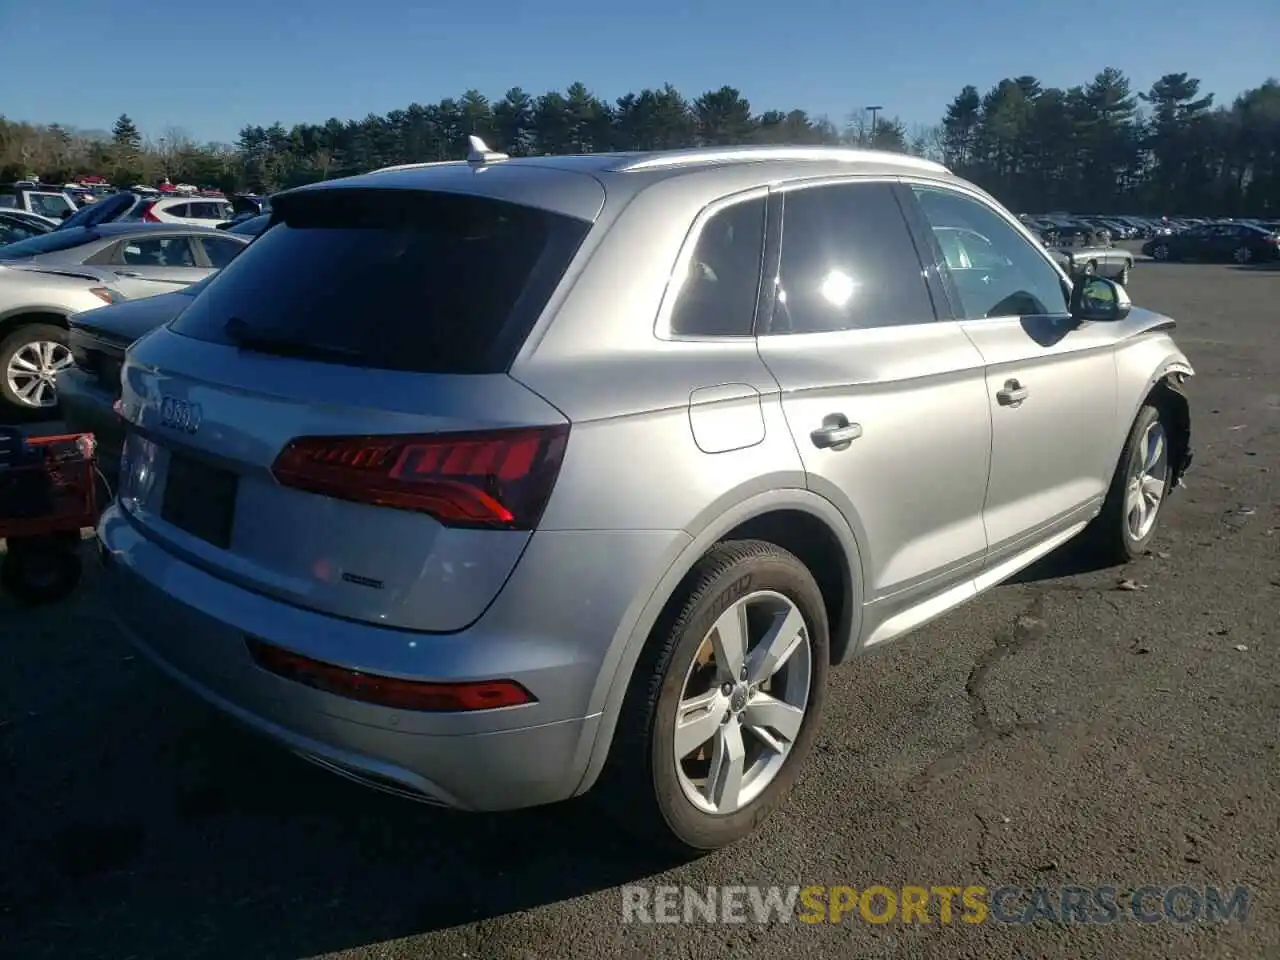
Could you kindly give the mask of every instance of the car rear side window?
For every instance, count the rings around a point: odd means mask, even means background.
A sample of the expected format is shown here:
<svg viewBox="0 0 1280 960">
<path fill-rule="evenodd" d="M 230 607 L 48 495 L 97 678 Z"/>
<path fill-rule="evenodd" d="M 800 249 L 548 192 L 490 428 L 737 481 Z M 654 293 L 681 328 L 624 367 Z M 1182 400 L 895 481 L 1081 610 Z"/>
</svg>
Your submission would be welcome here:
<svg viewBox="0 0 1280 960">
<path fill-rule="evenodd" d="M 688 337 L 752 337 L 759 291 L 765 229 L 766 199 L 760 197 L 735 203 L 716 212 L 706 220 L 699 234 L 681 287 L 671 313 L 670 330 L 673 335 Z"/>
<path fill-rule="evenodd" d="M 798 189 L 785 194 L 778 294 L 769 333 L 788 334 L 840 331 L 931 322 L 936 319 L 920 258 L 891 185 L 884 183 L 851 183 Z"/>
<path fill-rule="evenodd" d="M 448 373 L 491 373 L 506 370 L 591 227 L 587 222 L 522 205 L 472 195 L 386 189 L 329 188 L 278 199 L 274 225 L 234 258 L 171 328 L 175 333 L 203 340 L 369 368 Z"/>
</svg>

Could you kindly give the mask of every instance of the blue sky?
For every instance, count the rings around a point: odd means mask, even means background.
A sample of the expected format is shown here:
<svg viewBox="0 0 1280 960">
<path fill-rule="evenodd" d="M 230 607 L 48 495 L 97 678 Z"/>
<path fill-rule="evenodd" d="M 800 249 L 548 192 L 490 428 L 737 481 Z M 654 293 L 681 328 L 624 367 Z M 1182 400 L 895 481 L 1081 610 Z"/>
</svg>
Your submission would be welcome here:
<svg viewBox="0 0 1280 960">
<path fill-rule="evenodd" d="M 176 0 L 38 0 L 34 3 L 0 3 L 0 37 L 4 37 L 0 108 L 9 118 L 105 129 L 124 111 L 152 138 L 175 125 L 199 140 L 233 141 L 242 125 L 347 119 L 456 95 L 473 86 L 494 100 L 516 84 L 535 94 L 579 80 L 605 99 L 670 81 L 689 96 L 726 84 L 739 88 L 757 110 L 802 108 L 841 123 L 851 111 L 875 103 L 909 123 L 934 123 L 965 82 L 984 90 L 1005 76 L 1032 74 L 1055 86 L 1082 83 L 1107 64 L 1123 69 L 1141 90 L 1166 71 L 1188 71 L 1224 101 L 1280 71 L 1280 0 L 1239 0 L 1214 4 L 1182 0 L 1141 3 L 1119 0 L 914 0 L 878 3 L 873 0 L 645 0 L 641 3 L 575 0 L 365 0 L 356 4 L 334 0 L 226 0 L 188 5 Z"/>
</svg>

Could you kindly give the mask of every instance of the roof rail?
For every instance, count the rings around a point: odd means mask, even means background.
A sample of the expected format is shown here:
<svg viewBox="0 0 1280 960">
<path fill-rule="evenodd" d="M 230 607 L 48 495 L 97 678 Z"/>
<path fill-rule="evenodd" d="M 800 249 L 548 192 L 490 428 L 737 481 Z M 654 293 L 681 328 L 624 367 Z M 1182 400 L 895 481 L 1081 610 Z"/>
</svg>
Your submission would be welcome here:
<svg viewBox="0 0 1280 960">
<path fill-rule="evenodd" d="M 625 160 L 613 168 L 613 172 L 628 172 L 667 169 L 705 164 L 724 164 L 778 160 L 853 163 L 876 163 L 895 165 L 941 173 L 951 172 L 945 166 L 937 162 L 906 154 L 888 151 L 828 146 L 791 146 L 750 145 L 744 146 L 686 149 L 651 153 Z"/>
<path fill-rule="evenodd" d="M 379 168 L 368 172 L 371 174 L 377 174 L 448 165 L 456 166 L 464 161 L 449 160 L 447 161 L 440 161 L 409 163 Z"/>
</svg>

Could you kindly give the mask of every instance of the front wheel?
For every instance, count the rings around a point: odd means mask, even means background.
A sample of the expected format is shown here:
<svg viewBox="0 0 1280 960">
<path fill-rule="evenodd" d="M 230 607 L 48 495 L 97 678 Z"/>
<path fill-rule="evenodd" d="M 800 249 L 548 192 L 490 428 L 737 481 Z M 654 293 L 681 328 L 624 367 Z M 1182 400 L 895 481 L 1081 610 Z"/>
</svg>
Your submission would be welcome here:
<svg viewBox="0 0 1280 960">
<path fill-rule="evenodd" d="M 1127 562 L 1142 555 L 1155 536 L 1161 511 L 1170 490 L 1173 473 L 1168 432 L 1159 409 L 1149 404 L 1141 408 L 1124 446 L 1102 509 L 1089 528 L 1089 533 L 1104 560 L 1119 563 Z"/>
<path fill-rule="evenodd" d="M 1234 251 L 1233 255 L 1233 259 L 1236 263 L 1241 265 L 1248 264 L 1253 258 L 1252 250 L 1246 246 L 1241 246 Z"/>
<path fill-rule="evenodd" d="M 1083 274 L 1087 279 L 1095 276 L 1097 269 L 1096 261 L 1090 260 L 1083 267 Z"/>
<path fill-rule="evenodd" d="M 1116 282 L 1122 286 L 1127 286 L 1130 281 L 1131 264 L 1125 262 L 1117 278 Z"/>
<path fill-rule="evenodd" d="M 21 326 L 0 343 L 0 399 L 11 407 L 27 413 L 51 409 L 57 406 L 56 376 L 59 372 L 71 366 L 73 362 L 67 343 L 67 332 L 59 327 L 47 324 L 36 323 Z"/>
<path fill-rule="evenodd" d="M 1170 248 L 1164 244 L 1158 244 L 1153 248 L 1152 253 L 1153 259 L 1160 261 L 1168 261 L 1170 258 Z"/>
<path fill-rule="evenodd" d="M 721 544 L 695 565 L 639 659 L 620 719 L 599 795 L 624 826 L 687 851 L 711 851 L 749 835 L 789 795 L 819 727 L 829 661 L 828 623 L 822 596 L 809 570 L 793 555 L 768 542 L 747 540 Z"/>
</svg>

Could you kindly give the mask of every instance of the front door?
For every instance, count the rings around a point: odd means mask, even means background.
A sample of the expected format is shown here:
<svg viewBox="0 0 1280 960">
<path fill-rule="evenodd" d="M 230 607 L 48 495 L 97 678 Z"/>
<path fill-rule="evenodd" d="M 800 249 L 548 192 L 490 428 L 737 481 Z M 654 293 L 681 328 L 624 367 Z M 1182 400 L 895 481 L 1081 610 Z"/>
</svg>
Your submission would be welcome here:
<svg viewBox="0 0 1280 960">
<path fill-rule="evenodd" d="M 950 279 L 953 308 L 965 332 L 983 356 L 992 428 L 991 469 L 983 515 L 990 548 L 989 566 L 1022 548 L 1028 539 L 1043 539 L 1078 522 L 1105 494 L 1119 453 L 1114 447 L 1117 389 L 1113 329 L 1106 324 L 1077 324 L 1069 314 L 1069 288 L 1044 251 L 1027 238 L 1004 213 L 977 195 L 947 187 L 917 184 L 908 191 L 931 234 L 940 239 L 934 249 Z M 979 247 L 960 260 L 945 254 L 958 238 Z"/>
<path fill-rule="evenodd" d="M 942 293 L 926 276 L 891 182 L 851 179 L 834 184 L 787 186 L 774 195 L 782 201 L 781 245 L 765 274 L 774 284 L 759 330 L 759 353 L 782 388 L 782 407 L 813 489 L 839 506 L 858 538 L 863 557 L 864 596 L 878 614 L 868 613 L 866 627 L 873 642 L 876 626 L 975 575 L 985 558 L 986 542 L 981 517 L 987 474 L 991 430 L 981 356 L 957 323 L 938 323 L 932 297 Z"/>
</svg>

